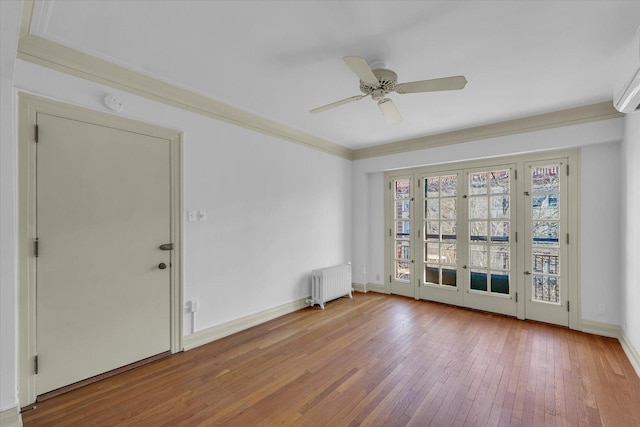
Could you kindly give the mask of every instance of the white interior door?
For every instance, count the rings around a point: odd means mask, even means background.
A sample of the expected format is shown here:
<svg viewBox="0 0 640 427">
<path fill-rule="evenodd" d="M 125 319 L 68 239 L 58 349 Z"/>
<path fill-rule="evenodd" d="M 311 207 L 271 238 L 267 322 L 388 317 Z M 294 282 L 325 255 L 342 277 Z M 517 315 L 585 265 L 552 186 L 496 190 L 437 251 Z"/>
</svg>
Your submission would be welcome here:
<svg viewBox="0 0 640 427">
<path fill-rule="evenodd" d="M 160 245 L 170 242 L 170 145 L 168 140 L 39 113 L 37 117 L 40 137 L 37 147 L 37 232 L 39 251 L 37 260 L 36 339 L 39 369 L 36 381 L 36 393 L 41 394 L 169 350 L 170 342 L 170 253 L 159 249 Z"/>
</svg>

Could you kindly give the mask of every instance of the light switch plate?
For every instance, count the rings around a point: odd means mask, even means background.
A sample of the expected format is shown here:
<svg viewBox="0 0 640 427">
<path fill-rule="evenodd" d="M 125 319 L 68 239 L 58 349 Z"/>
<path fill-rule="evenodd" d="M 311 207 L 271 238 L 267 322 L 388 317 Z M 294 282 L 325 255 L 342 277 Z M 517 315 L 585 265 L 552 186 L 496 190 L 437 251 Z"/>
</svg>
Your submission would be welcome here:
<svg viewBox="0 0 640 427">
<path fill-rule="evenodd" d="M 207 216 L 206 211 L 199 211 L 198 214 L 198 220 L 201 221 L 205 221 L 207 220 Z"/>
<path fill-rule="evenodd" d="M 188 210 L 190 211 L 187 211 L 187 217 L 189 222 L 193 222 L 197 221 L 197 211 L 192 210 Z"/>
</svg>

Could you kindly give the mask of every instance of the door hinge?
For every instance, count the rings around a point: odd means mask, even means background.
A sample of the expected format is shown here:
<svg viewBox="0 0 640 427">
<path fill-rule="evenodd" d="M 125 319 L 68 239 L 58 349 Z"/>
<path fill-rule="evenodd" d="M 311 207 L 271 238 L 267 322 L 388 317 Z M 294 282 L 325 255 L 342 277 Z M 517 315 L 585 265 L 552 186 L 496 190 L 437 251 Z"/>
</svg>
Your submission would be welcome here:
<svg viewBox="0 0 640 427">
<path fill-rule="evenodd" d="M 389 275 L 389 283 L 393 282 L 392 281 L 392 275 Z"/>
<path fill-rule="evenodd" d="M 34 375 L 37 375 L 38 373 L 38 364 L 39 360 L 38 359 L 38 355 L 35 355 L 34 358 Z"/>
<path fill-rule="evenodd" d="M 567 164 L 566 167 L 566 175 L 568 176 L 570 175 L 570 171 L 569 164 Z"/>
<path fill-rule="evenodd" d="M 389 231 L 389 235 L 391 238 L 392 234 L 392 230 L 390 227 Z"/>
<path fill-rule="evenodd" d="M 570 312 L 570 302 L 568 299 L 567 304 L 567 311 Z"/>
<path fill-rule="evenodd" d="M 516 291 L 515 296 L 515 301 L 517 304 L 518 300 L 518 294 Z"/>
<path fill-rule="evenodd" d="M 35 125 L 34 138 L 35 142 L 38 143 L 39 141 L 39 127 L 37 124 Z"/>
<path fill-rule="evenodd" d="M 570 241 L 569 237 L 569 233 L 567 233 L 566 236 L 566 244 L 568 245 Z"/>
<path fill-rule="evenodd" d="M 423 180 L 419 179 L 417 182 L 418 184 L 419 189 L 421 186 L 421 181 Z"/>
<path fill-rule="evenodd" d="M 420 238 L 421 236 L 421 231 L 419 228 L 418 232 L 418 236 L 416 237 Z"/>
<path fill-rule="evenodd" d="M 515 232 L 515 241 L 517 244 L 518 240 L 518 234 L 519 233 Z"/>
<path fill-rule="evenodd" d="M 514 179 L 517 180 L 517 170 L 518 169 L 514 170 Z"/>
<path fill-rule="evenodd" d="M 392 183 L 390 180 L 389 185 L 389 190 L 393 189 L 392 188 Z"/>
<path fill-rule="evenodd" d="M 34 256 L 37 258 L 39 255 L 39 240 L 37 237 L 34 242 Z"/>
</svg>

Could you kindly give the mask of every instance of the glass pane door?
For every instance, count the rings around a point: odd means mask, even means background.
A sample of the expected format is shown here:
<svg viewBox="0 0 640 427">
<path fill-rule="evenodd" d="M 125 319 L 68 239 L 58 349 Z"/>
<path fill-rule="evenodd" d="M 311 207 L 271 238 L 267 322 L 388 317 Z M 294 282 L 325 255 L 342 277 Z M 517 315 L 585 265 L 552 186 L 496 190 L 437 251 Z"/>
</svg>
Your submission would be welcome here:
<svg viewBox="0 0 640 427">
<path fill-rule="evenodd" d="M 457 172 L 425 176 L 420 177 L 421 186 L 424 190 L 421 204 L 423 211 L 420 248 L 422 252 L 421 261 L 420 298 L 452 304 L 462 305 L 462 293 L 458 292 L 460 285 L 458 277 L 459 252 L 458 241 L 458 215 L 459 193 L 458 188 L 459 182 Z"/>
<path fill-rule="evenodd" d="M 513 166 L 508 166 L 472 171 L 467 171 L 466 218 L 468 229 L 467 239 L 468 249 L 468 264 L 466 264 L 468 284 L 465 306 L 510 315 L 516 315 L 515 292 L 515 283 L 512 270 L 512 262 L 515 258 L 515 244 L 512 234 L 514 217 L 512 211 L 512 194 L 514 187 Z"/>
<path fill-rule="evenodd" d="M 390 233 L 392 240 L 392 248 L 391 289 L 391 293 L 409 296 L 414 296 L 413 271 L 413 265 L 414 261 L 412 235 L 413 224 L 412 217 L 413 198 L 412 177 L 403 177 L 391 180 L 391 188 L 393 201 L 392 205 L 393 211 L 392 215 L 393 221 Z"/>
<path fill-rule="evenodd" d="M 566 305 L 565 267 L 566 237 L 564 243 L 562 237 L 567 234 L 566 219 L 566 159 L 549 162 L 528 164 L 528 174 L 525 192 L 526 205 L 525 276 L 526 300 L 525 305 L 525 317 L 531 319 L 568 326 L 568 311 Z"/>
</svg>

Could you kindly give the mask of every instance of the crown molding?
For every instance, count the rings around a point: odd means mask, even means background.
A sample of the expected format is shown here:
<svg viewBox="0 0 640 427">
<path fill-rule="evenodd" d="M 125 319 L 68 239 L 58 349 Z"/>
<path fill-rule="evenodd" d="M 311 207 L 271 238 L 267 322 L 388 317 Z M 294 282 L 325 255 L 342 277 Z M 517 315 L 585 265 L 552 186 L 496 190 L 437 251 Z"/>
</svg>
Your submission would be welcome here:
<svg viewBox="0 0 640 427">
<path fill-rule="evenodd" d="M 181 109 L 229 123 L 295 143 L 349 160 L 357 160 L 509 135 L 622 117 L 625 115 L 617 112 L 610 101 L 490 124 L 390 143 L 354 150 L 295 129 L 149 76 L 131 70 L 30 33 L 35 0 L 23 0 L 23 11 L 21 21 L 17 58 L 134 94 Z"/>
<path fill-rule="evenodd" d="M 352 161 L 353 150 L 273 121 L 160 80 L 145 75 L 35 35 L 25 33 L 18 41 L 17 58 L 59 71 L 172 106 L 239 126 L 268 135 L 293 142 Z M 24 4 L 21 32 L 28 31 L 34 2 L 28 1 Z"/>
<path fill-rule="evenodd" d="M 615 110 L 611 101 L 605 102 L 521 118 L 459 130 L 402 141 L 380 145 L 354 150 L 353 159 L 356 160 L 431 148 L 441 146 L 485 139 L 566 126 L 589 122 L 623 117 L 625 115 Z"/>
</svg>

